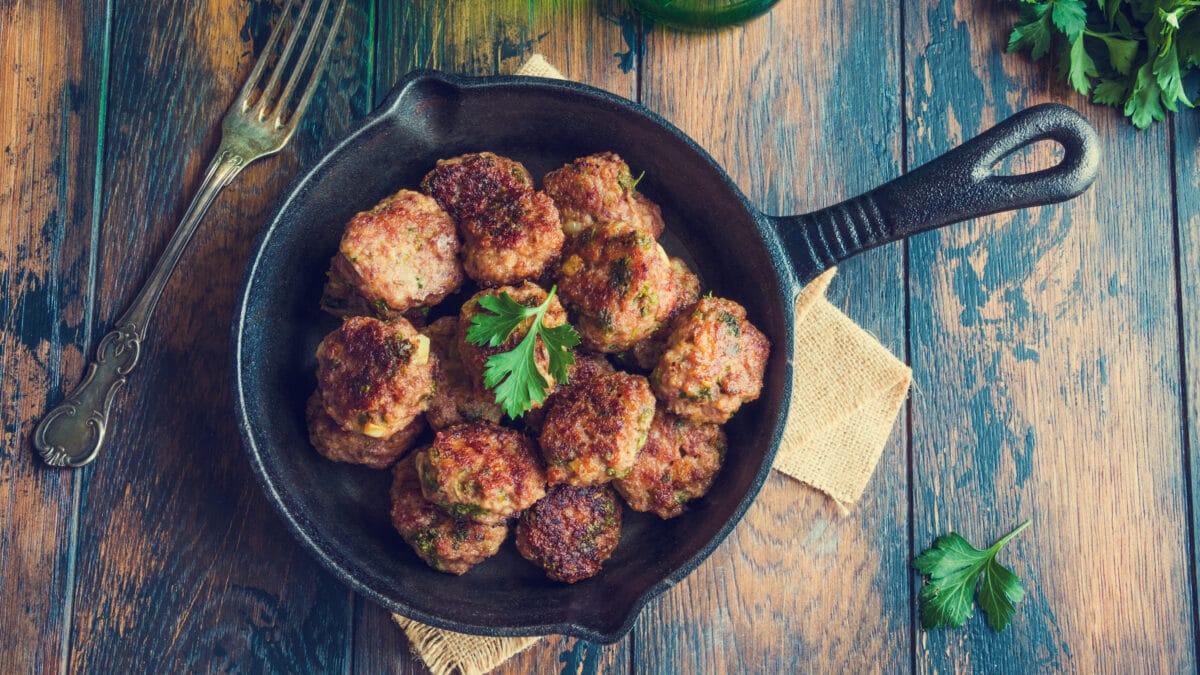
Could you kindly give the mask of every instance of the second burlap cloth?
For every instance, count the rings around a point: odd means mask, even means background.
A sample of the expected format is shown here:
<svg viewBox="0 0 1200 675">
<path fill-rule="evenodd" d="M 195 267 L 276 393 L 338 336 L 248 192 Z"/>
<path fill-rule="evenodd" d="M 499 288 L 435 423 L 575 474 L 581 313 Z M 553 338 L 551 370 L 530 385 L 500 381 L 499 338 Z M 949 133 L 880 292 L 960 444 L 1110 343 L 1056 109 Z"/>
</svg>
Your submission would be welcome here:
<svg viewBox="0 0 1200 675">
<path fill-rule="evenodd" d="M 868 483 L 911 384 L 911 370 L 826 299 L 826 292 L 836 271 L 831 269 L 807 285 L 797 297 L 791 407 L 774 468 L 831 497 L 844 512 L 859 499 Z M 436 628 L 394 614 L 409 640 L 413 650 L 435 675 L 478 675 L 492 670 L 517 653 L 535 644 L 540 638 L 497 638 L 474 636 Z M 562 79 L 563 75 L 536 54 L 515 74 Z"/>
</svg>

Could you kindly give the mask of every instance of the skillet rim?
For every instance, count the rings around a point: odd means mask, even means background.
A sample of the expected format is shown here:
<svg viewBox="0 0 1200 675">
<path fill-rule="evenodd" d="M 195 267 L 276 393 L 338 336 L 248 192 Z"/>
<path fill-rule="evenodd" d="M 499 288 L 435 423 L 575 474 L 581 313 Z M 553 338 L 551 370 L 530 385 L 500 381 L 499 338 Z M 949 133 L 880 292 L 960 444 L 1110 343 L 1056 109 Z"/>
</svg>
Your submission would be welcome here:
<svg viewBox="0 0 1200 675">
<path fill-rule="evenodd" d="M 572 81 L 512 75 L 462 76 L 424 69 L 411 71 L 399 80 L 377 108 L 346 132 L 345 136 L 290 182 L 252 244 L 251 253 L 241 279 L 231 329 L 230 361 L 235 417 L 256 480 L 291 533 L 337 579 L 389 611 L 442 629 L 495 637 L 520 637 L 562 634 L 604 644 L 612 644 L 628 634 L 647 603 L 687 577 L 719 547 L 739 523 L 760 492 L 773 467 L 791 403 L 794 296 L 799 284 L 778 232 L 767 216 L 753 206 L 725 171 L 701 146 L 664 118 L 640 104 L 595 87 Z M 713 537 L 694 554 L 636 597 L 629 606 L 620 610 L 625 616 L 617 627 L 606 625 L 599 616 L 589 623 L 586 616 L 558 623 L 487 626 L 446 619 L 407 605 L 376 590 L 352 570 L 353 561 L 324 546 L 309 532 L 314 526 L 301 510 L 289 506 L 279 485 L 282 481 L 265 461 L 249 421 L 244 382 L 243 343 L 253 284 L 267 244 L 276 233 L 282 215 L 342 150 L 377 125 L 386 123 L 411 88 L 425 81 L 438 81 L 459 90 L 504 89 L 518 93 L 523 89 L 548 90 L 551 94 L 581 96 L 591 105 L 611 106 L 648 120 L 686 146 L 713 169 L 750 218 L 770 260 L 770 264 L 784 297 L 776 297 L 783 323 L 784 344 L 773 345 L 771 359 L 784 359 L 782 376 L 784 380 L 775 425 L 755 477 L 733 511 Z"/>
</svg>

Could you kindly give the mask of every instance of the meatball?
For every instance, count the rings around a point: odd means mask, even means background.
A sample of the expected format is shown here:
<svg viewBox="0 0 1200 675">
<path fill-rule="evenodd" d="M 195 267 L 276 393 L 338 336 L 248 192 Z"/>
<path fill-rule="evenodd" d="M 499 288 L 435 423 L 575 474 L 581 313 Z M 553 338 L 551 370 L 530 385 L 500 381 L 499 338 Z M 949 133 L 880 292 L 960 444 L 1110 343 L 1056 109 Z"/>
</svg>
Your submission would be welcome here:
<svg viewBox="0 0 1200 675">
<path fill-rule="evenodd" d="M 350 311 L 357 311 L 359 303 L 351 296 L 358 295 L 379 313 L 389 316 L 417 307 L 432 306 L 460 288 L 464 277 L 458 261 L 460 245 L 454 221 L 429 197 L 413 191 L 402 190 L 381 202 L 369 211 L 359 213 L 352 218 L 343 235 L 338 252 L 332 260 L 323 306 L 335 313 L 344 313 L 339 307 L 348 307 Z"/>
<path fill-rule="evenodd" d="M 735 302 L 721 298 L 705 297 L 699 301 L 690 313 L 679 318 L 667 341 L 667 349 L 651 375 L 651 382 L 658 397 L 669 411 L 697 422 L 725 423 L 743 403 L 757 399 L 760 393 L 770 346 L 766 337 L 747 320 L 744 308 Z"/>
<path fill-rule="evenodd" d="M 545 192 L 553 199 L 559 211 L 563 228 L 568 236 L 575 236 L 595 226 L 601 226 L 617 222 L 625 222 L 657 239 L 665 228 L 659 207 L 636 190 L 637 179 L 633 177 L 627 164 L 616 153 L 606 152 L 580 158 L 546 175 L 543 182 Z"/>
<path fill-rule="evenodd" d="M 666 310 L 661 318 L 659 328 L 650 336 L 636 343 L 618 356 L 622 363 L 630 364 L 647 371 L 652 370 L 658 362 L 666 348 L 666 341 L 670 334 L 674 320 L 679 316 L 691 310 L 700 297 L 700 280 L 680 258 L 671 258 L 673 295 L 672 303 L 663 306 Z"/>
<path fill-rule="evenodd" d="M 514 329 L 507 340 L 499 346 L 491 347 L 472 344 L 466 341 L 466 334 L 470 327 L 472 318 L 485 310 L 479 304 L 478 299 L 490 295 L 498 296 L 505 293 L 516 302 L 527 307 L 537 307 L 547 300 L 548 292 L 530 281 L 516 287 L 508 286 L 479 292 L 464 303 L 461 309 L 459 323 L 459 349 L 463 364 L 477 390 L 481 393 L 494 396 L 485 386 L 484 375 L 487 360 L 491 355 L 510 351 L 516 347 L 528 333 L 533 320 L 529 318 Z M 556 384 L 549 371 L 549 352 L 544 342 L 538 337 L 535 347 L 535 365 L 548 384 L 547 394 L 552 392 Z M 567 315 L 556 295 L 542 319 L 542 325 L 548 329 L 567 323 Z"/>
<path fill-rule="evenodd" d="M 565 304 L 578 314 L 577 327 L 584 344 L 605 353 L 621 352 L 649 336 L 659 327 L 661 318 L 674 306 L 675 288 L 671 263 L 661 246 L 646 234 L 621 223 L 601 229 L 593 229 L 577 238 L 559 269 L 558 284 Z"/>
<path fill-rule="evenodd" d="M 568 382 L 560 384 L 552 395 L 547 398 L 544 406 L 530 411 L 524 417 L 526 428 L 535 432 L 540 432 L 545 418 L 545 411 L 558 398 L 562 396 L 573 387 L 599 376 L 614 373 L 614 368 L 603 355 L 584 353 L 576 353 L 573 365 L 569 367 L 569 377 Z"/>
<path fill-rule="evenodd" d="M 676 517 L 684 512 L 686 503 L 703 496 L 711 486 L 724 458 L 726 447 L 726 437 L 719 425 L 694 423 L 661 410 L 656 413 L 646 442 L 631 472 L 625 477 L 614 481 L 614 487 L 634 510 L 642 512 L 651 511 L 665 519 Z"/>
<path fill-rule="evenodd" d="M 413 461 L 405 458 L 394 466 L 391 492 L 391 517 L 394 527 L 422 560 L 438 571 L 460 575 L 497 552 L 508 533 L 507 525 L 490 525 L 453 518 L 425 500 Z"/>
<path fill-rule="evenodd" d="M 559 485 L 551 488 L 546 497 L 524 512 L 518 523 L 516 543 L 519 553 L 528 560 L 542 567 L 551 580 L 573 583 L 596 575 L 619 543 L 622 515 L 621 507 L 612 489 L 607 486 L 592 486 L 582 487 Z"/>
<path fill-rule="evenodd" d="M 571 387 L 548 408 L 539 439 L 543 455 L 548 465 L 547 476 L 551 484 L 592 485 L 604 483 L 626 475 L 634 465 L 638 452 L 646 440 L 655 410 L 655 400 L 646 378 L 620 371 L 595 377 Z"/>
<path fill-rule="evenodd" d="M 458 222 L 481 215 L 493 205 L 515 201 L 520 197 L 533 192 L 533 179 L 521 163 L 489 152 L 482 152 L 463 155 L 445 160 L 439 160 L 435 168 L 426 175 L 421 183 L 421 190 L 432 197 Z"/>
<path fill-rule="evenodd" d="M 545 495 L 546 480 L 533 441 L 520 432 L 485 422 L 474 422 L 453 426 L 438 432 L 432 445 L 416 454 L 416 464 L 425 497 L 454 516 L 486 523 L 500 523 L 531 505 Z"/>
<path fill-rule="evenodd" d="M 405 427 L 386 438 L 375 438 L 341 428 L 327 413 L 322 402 L 321 393 L 317 391 L 309 398 L 306 408 L 306 415 L 310 441 L 320 454 L 333 461 L 365 465 L 377 469 L 387 468 L 414 445 L 427 426 L 421 417 L 417 417 Z"/>
<path fill-rule="evenodd" d="M 592 380 L 598 377 L 613 374 L 615 370 L 605 357 L 599 354 L 580 353 L 575 355 L 575 362 L 568 370 L 569 377 L 568 382 L 559 387 L 561 391 L 565 391 L 575 386 Z"/>
<path fill-rule="evenodd" d="M 481 214 L 462 220 L 460 226 L 463 238 L 463 263 L 466 274 L 485 287 L 519 283 L 524 280 L 540 278 L 560 256 L 564 238 L 557 211 L 552 200 L 542 192 L 522 194 L 512 201 L 494 204 Z"/>
<path fill-rule="evenodd" d="M 342 326 L 325 336 L 317 349 L 317 379 L 326 411 L 341 428 L 376 438 L 386 438 L 410 425 L 428 406 L 432 391 L 435 359 L 430 353 L 428 338 L 419 334 L 409 322 L 401 318 L 386 322 L 367 317 L 353 317 L 344 320 Z"/>
<path fill-rule="evenodd" d="M 341 256 L 340 252 L 331 259 L 326 282 L 320 302 L 320 307 L 325 311 L 338 316 L 377 316 L 381 318 L 389 318 L 395 314 L 384 302 L 380 301 L 374 305 L 358 293 L 357 289 L 338 271 L 338 260 Z"/>
<path fill-rule="evenodd" d="M 436 359 L 433 393 L 425 417 L 432 429 L 438 430 L 460 423 L 478 420 L 499 423 L 503 414 L 501 407 L 496 403 L 494 395 L 477 391 L 462 364 L 458 346 L 459 334 L 457 317 L 444 317 L 435 321 L 427 327 L 424 333 L 430 340 L 430 348 Z"/>
<path fill-rule="evenodd" d="M 385 321 L 400 317 L 404 318 L 418 328 L 423 327 L 429 312 L 429 307 L 414 307 L 402 312 L 393 309 L 382 301 L 369 302 L 345 279 L 334 269 L 339 253 L 331 261 L 331 267 L 327 274 L 327 279 L 320 302 L 321 309 L 334 315 L 343 317 L 366 316 L 378 318 Z"/>
</svg>

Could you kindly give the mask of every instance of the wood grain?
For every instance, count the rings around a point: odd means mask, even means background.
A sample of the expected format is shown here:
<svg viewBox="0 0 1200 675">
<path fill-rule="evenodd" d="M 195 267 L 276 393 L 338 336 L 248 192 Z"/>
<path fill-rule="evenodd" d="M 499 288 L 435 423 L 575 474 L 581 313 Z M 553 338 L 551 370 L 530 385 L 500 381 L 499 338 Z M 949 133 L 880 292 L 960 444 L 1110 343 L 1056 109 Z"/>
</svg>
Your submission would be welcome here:
<svg viewBox="0 0 1200 675">
<path fill-rule="evenodd" d="M 910 246 L 911 336 L 915 391 L 912 401 L 916 547 L 925 548 L 935 536 L 954 529 L 978 545 L 987 545 L 1028 517 L 1033 523 L 1002 556 L 1025 581 L 1029 592 L 1010 630 L 996 636 L 978 616 L 960 631 L 920 633 L 916 655 L 918 670 L 1130 672 L 1182 672 L 1194 670 L 1192 597 L 1183 450 L 1171 204 L 1167 124 L 1139 133 L 1109 109 L 1094 107 L 1059 83 L 1052 68 L 1003 51 L 1014 16 L 1005 6 L 962 1 L 912 0 L 906 4 L 908 152 L 914 167 L 1020 109 L 1048 99 L 1066 102 L 1084 111 L 1104 138 L 1104 170 L 1093 190 L 1070 204 L 996 216 L 914 238 Z M 1010 164 L 1015 172 L 1052 164 L 1050 149 L 1041 146 Z"/>
<path fill-rule="evenodd" d="M 72 547 L 78 474 L 46 468 L 37 457 L 28 438 L 48 402 L 57 402 L 82 365 L 80 346 L 88 341 L 93 185 L 97 168 L 95 157 L 102 95 L 105 13 L 96 3 L 67 0 L 24 6 L 0 3 L 0 202 L 0 662 L 8 672 L 58 672 L 69 633 L 73 566 Z"/>
<path fill-rule="evenodd" d="M 831 0 L 785 2 L 747 27 L 706 34 L 648 33 L 620 0 L 351 2 L 344 35 L 304 126 L 285 153 L 254 166 L 218 199 L 165 295 L 140 367 L 121 399 L 111 445 L 93 466 L 72 474 L 43 468 L 27 442 L 38 416 L 77 379 L 94 335 L 123 310 L 177 223 L 215 146 L 217 123 L 267 35 L 279 2 L 0 2 L 0 524 L 0 662 L 5 672 L 423 672 L 384 610 L 351 593 L 300 550 L 251 479 L 230 414 L 227 337 L 233 298 L 251 241 L 283 187 L 412 67 L 475 74 L 509 72 L 538 50 L 570 77 L 643 101 L 699 140 L 766 212 L 801 212 L 855 194 L 929 159 L 1020 108 L 1045 100 L 1068 101 L 1097 125 L 1105 146 L 1105 169 L 1094 191 L 1069 205 L 983 219 L 919 238 L 908 247 L 890 246 L 844 264 L 830 297 L 899 355 L 911 341 L 915 380 L 911 430 L 901 421 L 862 503 L 847 517 L 792 480 L 774 475 L 739 529 L 694 575 L 647 608 L 631 637 L 610 648 L 550 637 L 499 672 L 968 671 L 1188 672 L 1196 670 L 1196 591 L 1200 408 L 1200 117 L 1189 111 L 1144 133 L 1067 91 L 1048 66 L 1002 52 L 1012 18 L 1004 4 L 949 0 L 908 0 L 895 6 Z M 926 633 L 913 625 L 918 579 L 907 567 L 911 555 L 951 528 L 984 545 L 1028 516 L 1035 521 L 1004 556 L 1030 589 L 1010 630 L 996 636 L 978 616 L 964 630 Z M 1054 153 L 1045 147 L 1012 160 L 1014 171 L 1048 166 Z"/>
<path fill-rule="evenodd" d="M 510 0 L 491 3 L 422 0 L 402 3 L 380 3 L 378 20 L 376 93 L 382 99 L 400 77 L 416 68 L 434 68 L 460 74 L 481 75 L 514 72 L 532 53 L 541 53 L 568 77 L 629 97 L 636 96 L 636 21 L 619 0 L 563 0 L 541 4 Z M 628 668 L 630 637 L 607 648 L 555 635 L 546 639 L 505 664 L 497 673 L 551 672 L 619 672 Z M 424 672 L 424 668 L 409 652 L 401 634 L 385 610 L 359 598 L 354 651 L 354 670 L 363 673 L 391 671 Z"/>
<path fill-rule="evenodd" d="M 899 36 L 899 12 L 875 4 L 832 1 L 779 3 L 769 15 L 744 27 L 707 34 L 681 34 L 657 28 L 648 35 L 643 81 L 644 103 L 680 126 L 720 161 L 755 203 L 771 213 L 796 213 L 819 208 L 872 187 L 900 173 L 901 138 L 899 42 L 882 36 Z M 819 493 L 779 474 L 772 477 L 730 539 L 690 577 L 646 610 L 638 624 L 634 668 L 638 672 L 793 672 L 802 664 L 832 671 L 844 666 L 899 670 L 909 666 L 910 616 L 907 583 L 907 462 L 902 420 L 863 501 L 844 517 Z M 903 248 L 896 244 L 844 264 L 832 299 L 903 358 L 904 350 Z"/>
<path fill-rule="evenodd" d="M 1196 533 L 1200 523 L 1200 508 L 1195 501 L 1200 489 L 1200 460 L 1196 457 L 1200 449 L 1200 115 L 1189 111 L 1174 116 L 1174 153 L 1176 216 L 1179 255 L 1176 266 L 1180 287 L 1181 357 L 1183 361 L 1187 405 L 1186 414 L 1187 446 L 1186 465 L 1190 467 L 1192 584 L 1196 585 L 1200 556 Z M 1193 606 L 1194 616 L 1200 617 L 1200 606 Z"/>
<path fill-rule="evenodd" d="M 531 3 L 507 0 L 483 4 L 460 0 L 446 2 L 420 0 L 413 2 L 380 4 L 378 19 L 376 93 L 382 98 L 396 81 L 413 69 L 429 68 L 470 75 L 511 74 L 533 53 L 541 53 L 567 77 L 632 98 L 636 96 L 638 21 L 620 0 L 561 0 L 545 3 Z"/>
<path fill-rule="evenodd" d="M 85 475 L 71 672 L 200 672 L 237 670 L 251 665 L 269 672 L 326 672 L 346 669 L 352 593 L 322 570 L 287 533 L 252 478 L 233 419 L 229 397 L 228 335 L 234 296 L 254 236 L 284 185 L 368 107 L 366 80 L 369 4 L 357 3 L 348 11 L 334 59 L 300 132 L 282 154 L 249 168 L 215 203 L 166 290 L 129 389 L 122 398 L 110 444 Z M 152 1 L 119 3 L 115 7 L 98 272 L 98 315 L 107 322 L 125 307 L 175 227 L 215 147 L 219 120 L 245 77 L 270 29 L 273 3 L 164 3 Z"/>
</svg>

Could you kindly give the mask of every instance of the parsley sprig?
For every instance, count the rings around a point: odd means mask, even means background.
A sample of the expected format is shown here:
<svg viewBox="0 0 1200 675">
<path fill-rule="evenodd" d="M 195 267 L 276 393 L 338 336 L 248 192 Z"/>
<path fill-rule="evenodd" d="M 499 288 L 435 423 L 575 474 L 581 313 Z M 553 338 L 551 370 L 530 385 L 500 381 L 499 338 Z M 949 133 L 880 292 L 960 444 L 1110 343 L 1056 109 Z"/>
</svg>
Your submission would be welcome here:
<svg viewBox="0 0 1200 675">
<path fill-rule="evenodd" d="M 466 336 L 468 342 L 479 346 L 498 347 L 506 343 L 513 332 L 526 320 L 533 319 L 527 333 L 514 349 L 490 356 L 485 364 L 484 383 L 495 392 L 496 400 L 510 417 L 516 419 L 546 399 L 549 384 L 536 365 L 536 342 L 540 338 L 545 345 L 549 355 L 548 372 L 557 382 L 566 383 L 569 374 L 568 368 L 575 363 L 572 348 L 579 344 L 580 338 L 571 325 L 567 324 L 548 328 L 544 324 L 544 317 L 556 293 L 556 287 L 552 287 L 545 301 L 536 307 L 527 307 L 515 301 L 505 292 L 480 298 L 478 302 L 484 311 L 472 317 Z"/>
<path fill-rule="evenodd" d="M 1200 69 L 1200 0 L 1021 0 L 1021 18 L 1011 35 L 1007 51 L 1029 51 L 1035 62 L 1050 52 L 1058 60 L 1060 73 L 1076 91 L 1086 96 L 1090 93 L 1094 102 L 1119 108 L 1139 128 L 1144 129 L 1154 122 L 1164 120 L 1165 110 L 1176 112 L 1179 106 L 1194 107 L 1184 89 L 1182 78 L 1192 69 Z"/>
<path fill-rule="evenodd" d="M 1001 548 L 1029 525 L 1031 521 L 1027 520 L 986 550 L 976 549 L 960 535 L 952 532 L 935 539 L 933 545 L 914 560 L 913 566 L 928 579 L 918 595 L 922 626 L 926 629 L 961 626 L 973 616 L 973 606 L 976 600 L 987 615 L 989 624 L 997 631 L 1001 631 L 1009 625 L 1017 603 L 1024 599 L 1025 591 L 1018 577 L 1009 569 L 995 560 Z"/>
</svg>

